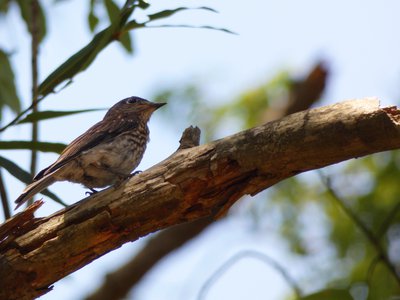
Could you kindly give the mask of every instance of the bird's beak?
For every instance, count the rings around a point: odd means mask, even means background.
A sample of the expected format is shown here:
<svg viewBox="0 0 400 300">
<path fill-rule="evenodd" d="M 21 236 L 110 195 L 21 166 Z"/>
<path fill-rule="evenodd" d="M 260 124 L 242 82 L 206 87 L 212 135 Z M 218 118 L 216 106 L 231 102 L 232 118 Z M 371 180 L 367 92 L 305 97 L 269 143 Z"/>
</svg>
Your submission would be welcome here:
<svg viewBox="0 0 400 300">
<path fill-rule="evenodd" d="M 167 104 L 168 103 L 152 103 L 154 108 L 154 110 L 155 110 Z"/>
</svg>

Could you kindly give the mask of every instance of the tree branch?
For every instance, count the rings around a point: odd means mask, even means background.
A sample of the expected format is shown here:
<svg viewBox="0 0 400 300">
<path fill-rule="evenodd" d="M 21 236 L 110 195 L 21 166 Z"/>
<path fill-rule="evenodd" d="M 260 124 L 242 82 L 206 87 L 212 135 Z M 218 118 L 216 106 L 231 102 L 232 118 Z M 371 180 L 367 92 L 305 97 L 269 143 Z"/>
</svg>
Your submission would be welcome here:
<svg viewBox="0 0 400 300">
<path fill-rule="evenodd" d="M 160 260 L 171 252 L 175 250 L 186 242 L 194 238 L 215 221 L 211 215 L 202 219 L 180 225 L 180 229 L 168 228 L 161 233 L 152 237 L 148 242 L 153 246 L 164 250 L 164 256 L 158 255 L 154 255 L 153 251 L 149 251 L 148 247 L 145 247 L 137 254 L 124 266 L 107 274 L 104 281 L 94 293 L 85 299 L 92 300 L 106 300 L 112 292 L 113 299 L 122 299 L 147 272 L 144 268 L 143 260 L 150 269 Z M 318 101 L 324 90 L 329 73 L 326 63 L 319 61 L 305 77 L 299 80 L 293 81 L 285 107 L 270 107 L 263 116 L 264 122 L 272 121 L 297 112 L 308 109 Z M 173 241 L 177 244 L 168 243 L 168 247 L 164 246 L 165 240 Z M 141 258 L 137 260 L 136 256 Z M 181 147 L 185 144 L 181 143 Z M 118 280 L 118 284 L 114 283 Z M 199 144 L 190 146 L 196 146 Z"/>
<path fill-rule="evenodd" d="M 3 211 L 5 220 L 6 220 L 11 217 L 11 213 L 9 205 L 7 193 L 4 182 L 3 177 L 1 170 L 0 171 L 0 194 Z"/>
<path fill-rule="evenodd" d="M 89 300 L 123 299 L 137 282 L 141 280 L 144 275 L 167 254 L 186 243 L 189 239 L 198 233 L 212 221 L 212 217 L 207 217 L 192 222 L 176 225 L 164 230 L 157 234 L 155 238 L 149 240 L 141 251 L 130 261 L 115 271 L 105 276 L 105 280 L 99 289 L 89 296 L 84 299 Z"/>
<path fill-rule="evenodd" d="M 31 16 L 30 22 L 31 42 L 31 67 L 32 89 L 32 100 L 31 104 L 33 113 L 38 112 L 38 63 L 39 41 L 39 23 L 38 25 L 39 8 L 37 0 L 31 0 L 30 4 Z M 37 152 L 36 148 L 31 150 L 30 168 L 30 172 L 32 179 L 35 175 L 37 170 Z M 33 121 L 31 131 L 31 139 L 34 143 L 38 141 L 39 130 L 37 121 Z M 33 198 L 28 200 L 28 205 L 33 202 Z"/>
<path fill-rule="evenodd" d="M 343 211 L 352 221 L 364 235 L 370 243 L 377 253 L 377 257 L 382 261 L 397 283 L 400 287 L 400 278 L 396 271 L 396 267 L 391 262 L 388 256 L 386 251 L 380 242 L 380 237 L 375 235 L 359 217 L 352 211 L 350 207 L 346 205 L 345 201 L 339 196 L 333 188 L 331 183 L 331 179 L 320 173 L 320 178 L 328 192 L 332 196 L 336 203 L 340 206 Z M 375 260 L 372 263 L 373 267 L 371 268 L 373 269 L 376 263 L 375 264 Z"/>
<path fill-rule="evenodd" d="M 207 299 L 206 297 L 212 285 L 214 285 L 217 281 L 224 274 L 236 263 L 240 260 L 247 258 L 253 258 L 265 263 L 269 267 L 273 268 L 276 272 L 280 274 L 288 285 L 292 288 L 295 296 L 294 299 L 300 299 L 302 295 L 302 292 L 296 281 L 290 275 L 284 267 L 277 261 L 271 257 L 263 253 L 252 250 L 245 250 L 240 252 L 232 257 L 221 266 L 213 274 L 205 283 L 202 287 L 200 291 L 197 299 L 200 300 Z"/>
<path fill-rule="evenodd" d="M 284 179 L 299 173 L 337 163 L 345 160 L 400 147 L 399 112 L 395 107 L 379 108 L 378 99 L 354 100 L 297 113 L 276 121 L 268 123 L 204 145 L 179 151 L 153 167 L 116 187 L 112 187 L 62 210 L 46 218 L 33 219 L 25 225 L 12 231 L 12 235 L 0 236 L 0 298 L 13 299 L 30 299 L 49 291 L 51 284 L 125 243 L 167 227 L 213 215 L 222 216 L 232 204 L 245 194 L 254 195 Z"/>
</svg>

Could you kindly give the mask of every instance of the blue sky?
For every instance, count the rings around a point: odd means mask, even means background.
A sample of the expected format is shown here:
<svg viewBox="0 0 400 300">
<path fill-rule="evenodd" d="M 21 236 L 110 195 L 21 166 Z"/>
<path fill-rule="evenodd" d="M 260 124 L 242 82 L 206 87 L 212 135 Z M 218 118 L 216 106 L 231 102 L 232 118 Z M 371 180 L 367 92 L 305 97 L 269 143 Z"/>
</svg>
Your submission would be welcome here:
<svg viewBox="0 0 400 300">
<path fill-rule="evenodd" d="M 400 45 L 398 32 L 400 28 L 400 1 L 348 1 L 289 0 L 277 1 L 167 1 L 153 1 L 154 12 L 162 8 L 209 6 L 218 10 L 219 14 L 202 11 L 183 12 L 162 23 L 210 25 L 227 28 L 239 34 L 233 35 L 208 30 L 186 29 L 144 29 L 134 33 L 135 56 L 128 56 L 116 43 L 107 48 L 89 69 L 75 78 L 73 84 L 61 92 L 50 96 L 41 105 L 41 109 L 71 109 L 109 107 L 120 99 L 133 95 L 149 98 L 161 87 L 172 84 L 180 84 L 195 80 L 201 83 L 209 93 L 206 101 L 230 101 L 238 92 L 262 83 L 284 68 L 300 75 L 306 72 L 317 59 L 324 59 L 330 64 L 331 76 L 324 99 L 325 103 L 339 102 L 346 99 L 373 96 L 379 97 L 384 105 L 397 104 L 400 93 Z M 249 221 L 239 216 L 225 221 L 211 229 L 200 238 L 161 264 L 145 280 L 142 286 L 135 292 L 139 299 L 160 299 L 166 295 L 168 299 L 195 299 L 203 283 L 224 261 L 241 249 L 258 249 L 288 264 L 292 260 L 284 254 L 284 247 L 276 236 L 260 236 L 250 230 Z M 91 37 L 86 23 L 87 1 L 70 0 L 55 4 L 51 1 L 43 1 L 49 13 L 49 33 L 41 49 L 40 66 L 40 78 L 44 79 L 52 70 L 89 41 Z M 253 299 L 274 299 L 279 295 L 284 295 L 288 288 L 279 276 L 271 268 L 250 259 L 237 265 L 211 289 L 206 299 L 243 299 L 245 294 Z M 130 256 L 142 244 L 141 240 L 123 247 L 56 284 L 55 290 L 42 299 L 76 299 L 96 287 L 106 271 L 111 270 Z M 24 26 L 20 22 L 17 11 L 13 10 L 12 14 L 0 24 L 0 47 L 14 52 L 12 59 L 16 72 L 19 91 L 25 105 L 29 104 L 30 86 L 30 73 L 29 40 Z M 40 129 L 40 140 L 67 143 L 103 117 L 103 111 L 43 122 Z M 161 124 L 166 121 L 155 113 L 150 124 L 151 142 L 139 169 L 143 170 L 171 154 L 177 147 L 181 130 Z M 81 186 L 68 183 L 57 183 L 51 188 L 70 204 L 84 197 L 84 190 Z M 29 139 L 29 126 L 17 126 L 1 135 L 3 140 Z M 2 151 L 2 154 L 20 163 L 28 169 L 29 153 L 24 151 L 14 152 Z M 11 199 L 16 198 L 24 186 L 7 176 Z M 43 168 L 56 159 L 56 155 L 47 153 L 39 155 L 39 167 Z M 47 200 L 39 214 L 47 215 L 61 207 Z M 266 277 L 273 288 L 264 286 Z M 12 117 L 6 112 L 4 122 Z M 234 133 L 226 127 L 226 134 Z"/>
</svg>

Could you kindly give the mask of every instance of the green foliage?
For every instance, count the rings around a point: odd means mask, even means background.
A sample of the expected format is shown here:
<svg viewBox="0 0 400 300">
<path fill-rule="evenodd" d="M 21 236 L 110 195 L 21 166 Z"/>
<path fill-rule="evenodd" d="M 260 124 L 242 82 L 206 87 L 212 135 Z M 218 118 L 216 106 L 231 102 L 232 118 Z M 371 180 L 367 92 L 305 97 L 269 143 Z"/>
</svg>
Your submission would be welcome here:
<svg viewBox="0 0 400 300">
<path fill-rule="evenodd" d="M 89 28 L 91 32 L 94 32 L 99 22 L 99 18 L 95 15 L 94 9 L 96 0 L 90 0 L 90 5 L 89 9 L 88 20 Z"/>
<path fill-rule="evenodd" d="M 306 182 L 300 178 L 289 178 L 271 189 L 269 195 L 269 201 L 266 202 L 264 210 L 259 213 L 264 214 L 270 210 L 275 210 L 280 217 L 281 223 L 278 227 L 279 232 L 285 239 L 292 252 L 299 255 L 306 255 L 310 254 L 307 245 L 307 241 L 306 237 L 307 233 L 302 222 L 302 216 L 299 212 L 304 211 L 307 207 L 307 202 L 319 196 L 311 189 L 310 189 Z M 297 197 L 302 194 L 301 198 Z"/>
<path fill-rule="evenodd" d="M 326 289 L 300 298 L 300 300 L 349 300 L 353 300 L 353 298 L 350 293 L 346 290 L 338 289 Z"/>
<path fill-rule="evenodd" d="M 116 21 L 118 17 L 119 9 L 115 2 L 111 0 L 104 0 L 105 5 L 109 19 L 111 23 Z M 133 53 L 132 40 L 130 34 L 130 32 L 126 32 L 122 34 L 121 34 L 119 38 L 118 39 L 120 43 L 127 52 L 131 54 Z"/>
<path fill-rule="evenodd" d="M 281 72 L 271 80 L 257 87 L 248 90 L 240 95 L 232 101 L 222 104 L 220 99 L 217 101 L 207 100 L 206 92 L 194 83 L 185 83 L 184 86 L 178 87 L 161 89 L 153 98 L 157 101 L 161 101 L 171 103 L 163 112 L 168 120 L 173 119 L 178 122 L 174 116 L 178 115 L 182 116 L 181 120 L 185 120 L 202 128 L 202 134 L 207 142 L 218 137 L 218 133 L 222 125 L 229 123 L 233 123 L 238 126 L 237 130 L 248 128 L 258 125 L 264 122 L 268 119 L 266 112 L 270 107 L 278 106 L 280 101 L 285 99 L 288 94 L 288 90 L 291 81 L 288 72 Z M 175 126 L 185 126 L 185 124 L 174 123 Z M 218 105 L 213 104 L 218 102 Z"/>
<path fill-rule="evenodd" d="M 35 30 L 32 25 L 32 1 L 22 0 L 16 0 L 17 3 L 20 9 L 21 15 L 26 24 L 28 31 L 32 34 L 33 30 Z M 46 34 L 47 29 L 46 28 L 46 20 L 44 12 L 42 6 L 41 6 L 39 1 L 37 1 L 38 16 L 37 20 L 38 24 L 37 25 L 38 35 L 39 41 L 42 41 Z"/>
<path fill-rule="evenodd" d="M 11 0 L 0 0 L 0 13 L 7 13 L 9 6 L 9 2 L 10 4 Z"/>
<path fill-rule="evenodd" d="M 4 107 L 10 108 L 13 112 L 17 113 L 21 110 L 19 97 L 18 97 L 14 81 L 14 73 L 8 58 L 8 56 L 5 52 L 0 49 L 0 121 L 1 119 L 1 112 Z"/>
<path fill-rule="evenodd" d="M 88 22 L 91 32 L 95 31 L 101 20 L 96 13 L 96 8 L 101 7 L 107 14 L 109 22 L 106 28 L 95 34 L 91 41 L 54 70 L 37 88 L 38 98 L 34 100 L 38 102 L 57 89 L 61 83 L 70 84 L 75 76 L 89 67 L 104 48 L 114 41 L 118 41 L 129 54 L 134 52 L 131 35 L 131 30 L 146 27 L 151 22 L 168 18 L 180 11 L 192 9 L 184 7 L 162 11 L 148 15 L 148 21 L 139 24 L 135 19 L 130 19 L 135 9 L 147 10 L 151 5 L 143 0 L 127 0 L 120 9 L 114 0 L 104 0 L 100 1 L 90 0 L 89 7 Z M 14 83 L 14 75 L 7 54 L 0 49 L 0 112 L 6 106 L 19 115 L 8 124 L 0 129 L 0 133 L 11 126 L 18 124 L 37 122 L 65 116 L 98 110 L 96 109 L 65 111 L 43 111 L 26 114 L 32 109 L 33 104 L 21 112 L 20 103 Z M 38 42 L 43 40 L 47 32 L 45 13 L 39 1 L 16 0 L 21 16 L 27 27 L 28 31 L 32 37 L 37 33 Z M 15 150 L 30 150 L 60 153 L 64 148 L 65 144 L 34 141 L 1 141 L 0 149 Z M 9 171 L 16 178 L 26 183 L 31 181 L 29 174 L 9 160 L 2 158 L 1 162 L 3 167 Z M 10 1 L 0 0 L 0 13 L 7 13 Z M 60 202 L 59 198 L 45 190 L 44 194 Z M 210 8 L 206 7 L 194 8 L 215 12 Z"/>
<path fill-rule="evenodd" d="M 12 175 L 16 178 L 23 182 L 27 184 L 31 183 L 32 181 L 31 175 L 16 164 L 9 160 L 1 156 L 0 157 L 0 166 L 6 170 Z M 44 190 L 40 193 L 52 199 L 56 202 L 64 206 L 67 206 L 60 198 L 53 193 L 51 192 L 47 189 Z"/>
<path fill-rule="evenodd" d="M 56 118 L 82 113 L 98 111 L 104 110 L 106 109 L 86 109 L 84 110 L 60 111 L 44 111 L 34 112 L 29 114 L 24 118 L 19 121 L 18 124 L 29 123 L 41 121 Z"/>
<path fill-rule="evenodd" d="M 86 46 L 72 56 L 65 62 L 48 76 L 38 87 L 38 92 L 41 98 L 42 98 L 54 91 L 57 86 L 61 83 L 68 80 L 72 80 L 73 77 L 84 70 L 91 65 L 91 64 L 97 56 L 109 43 L 113 41 L 115 35 L 122 29 L 135 8 L 133 5 L 125 5 L 120 11 L 117 18 L 107 28 L 96 34 L 92 41 Z"/>
<path fill-rule="evenodd" d="M 166 10 L 156 13 L 148 15 L 149 20 L 152 21 L 161 19 L 169 17 L 181 11 L 190 9 L 192 8 L 184 7 L 180 7 L 175 9 Z M 214 9 L 207 7 L 200 7 L 196 9 L 205 10 L 206 10 L 217 13 L 216 12 Z"/>
<path fill-rule="evenodd" d="M 120 9 L 119 8 L 116 3 L 112 0 L 104 0 L 104 2 L 107 12 L 110 22 L 111 23 L 116 22 L 118 18 Z"/>
<path fill-rule="evenodd" d="M 67 145 L 60 143 L 41 142 L 25 141 L 0 141 L 0 149 L 5 150 L 24 150 L 22 149 L 31 150 L 35 150 L 45 152 L 50 152 L 61 153 Z"/>
<path fill-rule="evenodd" d="M 119 41 L 123 48 L 130 54 L 132 54 L 134 49 L 133 48 L 133 44 L 131 36 L 129 32 L 128 32 L 124 34 L 119 38 Z"/>
<path fill-rule="evenodd" d="M 109 17 L 112 24 L 105 29 L 96 34 L 92 41 L 78 52 L 73 55 L 65 62 L 48 76 L 39 86 L 38 91 L 41 99 L 53 92 L 60 83 L 71 81 L 74 76 L 83 71 L 90 66 L 100 52 L 113 41 L 122 39 L 122 46 L 129 52 L 133 51 L 130 38 L 126 36 L 130 30 L 146 27 L 149 22 L 166 18 L 171 16 L 177 12 L 192 8 L 179 8 L 172 10 L 168 10 L 153 14 L 148 15 L 149 20 L 143 23 L 139 23 L 135 20 L 127 21 L 136 7 L 147 7 L 142 0 L 136 3 L 135 1 L 129 1 L 120 9 L 118 15 L 116 11 L 117 7 L 113 1 L 106 1 L 106 6 Z M 97 23 L 93 13 L 93 7 L 89 14 L 89 26 L 94 29 Z M 198 8 L 199 9 L 213 11 L 212 9 L 205 7 Z"/>
<path fill-rule="evenodd" d="M 369 299 L 396 299 L 392 296 L 396 295 L 396 296 L 400 295 L 400 290 L 398 284 L 394 279 L 392 275 L 388 273 L 386 267 L 379 263 L 374 270 L 368 283 L 369 291 Z"/>
<path fill-rule="evenodd" d="M 340 199 L 335 199 L 324 184 L 313 174 L 302 175 L 282 182 L 270 189 L 264 198 L 264 208 L 260 213 L 266 220 L 272 211 L 277 215 L 275 227 L 286 241 L 293 255 L 299 257 L 311 256 L 308 233 L 303 219 L 310 221 L 307 215 L 310 206 L 315 207 L 324 221 L 317 224 L 327 247 L 334 250 L 333 259 L 340 278 L 322 272 L 319 279 L 325 282 L 326 289 L 301 298 L 305 300 L 323 299 L 366 299 L 356 293 L 359 289 L 366 293 L 369 300 L 386 299 L 400 294 L 399 282 L 391 272 L 385 257 L 390 257 L 389 264 L 398 269 L 400 265 L 400 255 L 394 246 L 400 242 L 399 226 L 400 222 L 399 204 L 400 152 L 394 151 L 358 159 L 326 170 L 332 181 L 332 185 Z M 273 119 L 274 113 L 288 102 L 293 82 L 288 72 L 281 72 L 275 77 L 242 93 L 232 101 L 223 104 L 219 101 L 206 101 L 206 94 L 195 82 L 180 88 L 165 88 L 154 98 L 170 104 L 164 111 L 168 121 L 174 120 L 176 127 L 188 126 L 187 121 L 201 128 L 206 140 L 215 139 L 221 132 L 249 128 Z M 89 1 L 88 26 L 93 33 L 102 22 L 95 11 L 102 8 L 108 15 L 108 26 L 96 33 L 90 42 L 53 71 L 37 88 L 41 99 L 58 88 L 61 83 L 71 81 L 76 75 L 90 67 L 101 51 L 114 41 L 119 42 L 127 52 L 133 53 L 132 30 L 153 27 L 197 27 L 189 25 L 152 25 L 157 21 L 164 20 L 180 12 L 195 9 L 216 12 L 208 7 L 180 7 L 147 14 L 147 20 L 141 23 L 131 18 L 135 9 L 147 10 L 151 5 L 141 0 L 137 1 L 128 0 L 121 9 L 113 0 Z M 6 106 L 16 113 L 20 112 L 20 103 L 14 82 L 14 76 L 8 55 L 0 49 L 0 111 Z M 56 143 L 21 141 L 1 141 L 0 149 L 25 149 L 42 151 L 61 152 L 65 145 Z M 27 123 L 92 111 L 93 110 L 47 111 L 28 114 L 20 123 Z M 12 161 L 0 156 L 0 166 L 21 182 L 31 183 L 31 175 Z M 32 33 L 30 0 L 15 0 L 30 33 Z M 43 8 L 39 5 L 38 16 L 39 39 L 43 40 L 46 34 L 46 21 Z M 356 222 L 361 222 L 374 236 L 373 243 Z M 0 12 L 7 13 L 10 1 L 0 0 Z M 45 189 L 43 194 L 64 205 L 56 195 Z M 199 27 L 233 33 L 226 29 L 200 25 Z M 341 204 L 345 205 L 353 214 L 346 212 Z M 305 272 L 304 281 L 311 275 Z M 344 286 L 350 289 L 339 289 Z"/>
<path fill-rule="evenodd" d="M 398 269 L 400 265 L 400 255 L 398 251 L 394 251 L 400 242 L 400 204 L 399 200 L 400 188 L 398 181 L 400 177 L 400 150 L 372 155 L 327 168 L 323 171 L 331 180 L 332 187 L 339 197 L 334 198 L 316 172 L 311 172 L 285 180 L 271 188 L 265 193 L 264 204 L 256 214 L 256 219 L 275 220 L 268 228 L 274 227 L 285 240 L 294 256 L 307 258 L 314 255 L 307 226 L 318 227 L 320 243 L 326 246 L 318 251 L 332 251 L 330 265 L 336 269 L 328 273 L 317 270 L 311 270 L 303 275 L 302 280 L 307 281 L 317 276 L 319 281 L 324 282 L 326 289 L 300 299 L 366 299 L 370 300 L 387 299 L 400 294 L 400 275 L 394 274 L 391 268 Z M 283 72 L 271 80 L 247 91 L 231 101 L 221 105 L 212 105 L 206 103 L 207 95 L 198 85 L 189 84 L 181 88 L 165 89 L 160 92 L 157 98 L 170 104 L 163 112 L 170 121 L 172 116 L 180 115 L 179 120 L 190 120 L 190 124 L 197 125 L 210 140 L 216 137 L 220 128 L 232 123 L 239 126 L 238 130 L 254 126 L 272 119 L 274 110 L 286 105 L 292 90 L 292 81 L 288 72 Z M 312 220 L 308 214 L 310 207 L 317 211 L 320 221 Z M 337 289 L 344 286 L 351 287 L 347 290 Z M 368 237 L 361 224 L 373 238 Z M 182 129 L 182 124 L 177 124 Z M 347 211 L 342 208 L 347 207 Z"/>
</svg>

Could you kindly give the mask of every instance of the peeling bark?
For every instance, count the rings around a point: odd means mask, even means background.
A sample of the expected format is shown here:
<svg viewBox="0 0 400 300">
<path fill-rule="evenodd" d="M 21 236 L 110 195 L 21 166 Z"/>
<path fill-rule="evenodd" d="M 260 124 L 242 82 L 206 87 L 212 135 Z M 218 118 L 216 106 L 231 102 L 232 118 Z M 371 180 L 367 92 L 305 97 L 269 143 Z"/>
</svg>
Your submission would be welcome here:
<svg viewBox="0 0 400 300">
<path fill-rule="evenodd" d="M 9 220 L 17 225 L 0 236 L 0 299 L 31 299 L 49 291 L 53 283 L 87 264 L 102 255 L 142 236 L 170 226 L 212 215 L 221 216 L 236 201 L 245 194 L 254 195 L 282 180 L 302 172 L 319 168 L 346 160 L 400 147 L 399 111 L 393 107 L 380 109 L 377 99 L 354 100 L 297 113 L 277 121 L 271 122 L 204 145 L 178 151 L 168 158 L 144 172 L 131 178 L 117 187 L 113 187 L 89 197 L 46 218 L 25 220 L 23 227 L 18 221 L 22 213 Z"/>
</svg>

